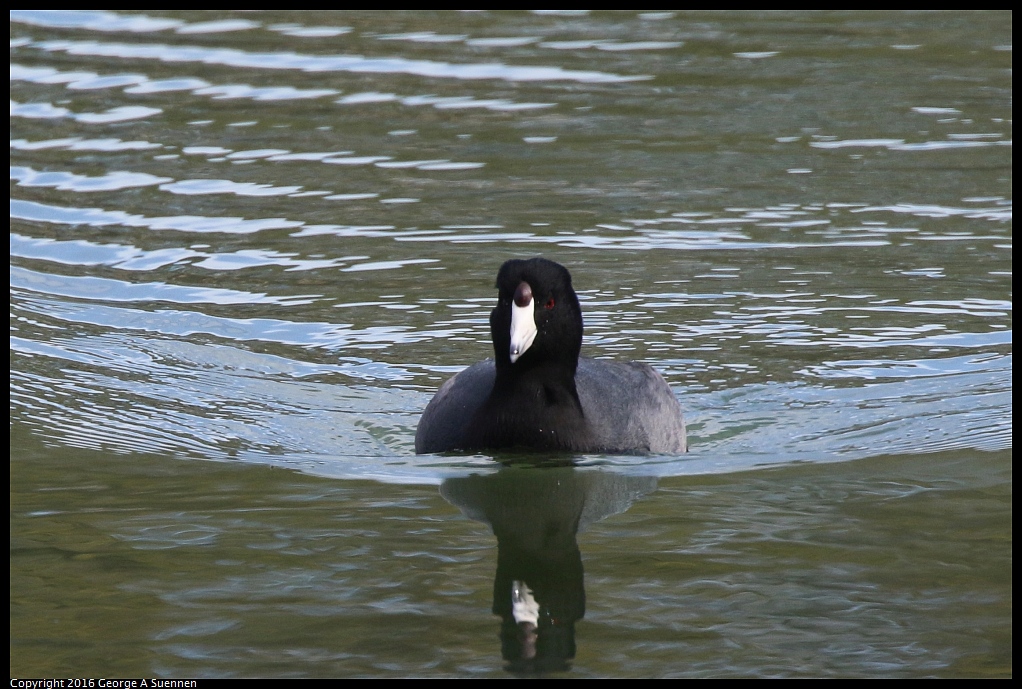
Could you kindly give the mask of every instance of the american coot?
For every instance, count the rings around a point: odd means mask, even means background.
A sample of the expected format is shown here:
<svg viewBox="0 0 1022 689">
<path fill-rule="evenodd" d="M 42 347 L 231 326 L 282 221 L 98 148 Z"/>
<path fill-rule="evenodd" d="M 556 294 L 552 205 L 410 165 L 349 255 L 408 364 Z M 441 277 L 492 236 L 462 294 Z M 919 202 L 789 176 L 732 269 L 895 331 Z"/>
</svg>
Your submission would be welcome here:
<svg viewBox="0 0 1022 689">
<path fill-rule="evenodd" d="M 428 404 L 417 427 L 415 447 L 417 453 L 503 449 L 552 451 L 620 453 L 678 453 L 686 451 L 686 433 L 681 407 L 664 379 L 647 364 L 579 358 L 583 333 L 581 309 L 567 268 L 542 258 L 508 260 L 499 270 L 496 283 L 499 293 L 497 306 L 491 312 L 490 323 L 495 359 L 477 363 L 447 381 Z"/>
</svg>

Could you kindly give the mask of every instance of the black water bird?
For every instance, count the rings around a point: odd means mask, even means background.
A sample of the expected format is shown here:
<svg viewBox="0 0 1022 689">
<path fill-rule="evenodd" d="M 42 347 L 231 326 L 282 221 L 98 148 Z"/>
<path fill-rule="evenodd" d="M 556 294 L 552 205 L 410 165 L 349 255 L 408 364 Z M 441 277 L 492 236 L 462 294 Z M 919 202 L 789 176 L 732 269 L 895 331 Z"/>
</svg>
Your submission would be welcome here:
<svg viewBox="0 0 1022 689">
<path fill-rule="evenodd" d="M 665 380 L 649 364 L 580 358 L 583 324 L 581 309 L 567 268 L 543 258 L 509 260 L 502 265 L 497 275 L 498 303 L 489 316 L 495 357 L 471 366 L 444 383 L 425 409 L 417 428 L 415 447 L 417 454 L 453 451 L 510 450 L 585 453 L 681 453 L 686 451 L 686 433 L 681 407 Z"/>
</svg>

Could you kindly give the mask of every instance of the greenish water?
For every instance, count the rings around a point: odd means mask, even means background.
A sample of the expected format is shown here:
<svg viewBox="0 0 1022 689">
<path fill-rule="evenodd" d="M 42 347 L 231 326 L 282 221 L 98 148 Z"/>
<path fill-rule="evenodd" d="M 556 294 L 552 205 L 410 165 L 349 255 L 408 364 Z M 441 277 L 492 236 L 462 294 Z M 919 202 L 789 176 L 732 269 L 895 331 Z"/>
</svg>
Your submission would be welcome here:
<svg viewBox="0 0 1022 689">
<path fill-rule="evenodd" d="M 303 677 L 476 676 L 1011 676 L 1011 13 L 778 13 L 11 12 L 11 676 Z M 572 466 L 525 467 L 517 457 L 413 455 L 416 419 L 443 379 L 490 354 L 488 318 L 496 271 L 503 259 L 542 254 L 569 267 L 583 306 L 587 356 L 645 360 L 662 372 L 685 407 L 692 451 L 682 456 L 570 458 Z M 527 582 L 545 614 L 536 636 L 519 630 L 509 613 L 513 582 Z"/>
</svg>

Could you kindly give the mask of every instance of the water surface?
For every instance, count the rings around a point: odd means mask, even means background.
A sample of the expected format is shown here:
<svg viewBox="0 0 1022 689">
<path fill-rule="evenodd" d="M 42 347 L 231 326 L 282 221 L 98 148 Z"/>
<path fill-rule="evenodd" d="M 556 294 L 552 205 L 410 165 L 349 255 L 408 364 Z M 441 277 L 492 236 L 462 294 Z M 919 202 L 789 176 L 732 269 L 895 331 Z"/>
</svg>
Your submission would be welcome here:
<svg viewBox="0 0 1022 689">
<path fill-rule="evenodd" d="M 378 13 L 11 12 L 11 676 L 491 676 L 554 672 L 577 676 L 1011 676 L 1011 13 L 986 13 Z M 586 356 L 644 360 L 665 374 L 689 419 L 691 451 L 683 456 L 580 456 L 570 466 L 529 468 L 508 457 L 413 455 L 416 419 L 443 379 L 488 355 L 494 274 L 504 259 L 542 254 L 569 266 L 583 306 Z M 546 616 L 535 652 L 508 612 L 513 582 L 530 582 Z"/>
</svg>

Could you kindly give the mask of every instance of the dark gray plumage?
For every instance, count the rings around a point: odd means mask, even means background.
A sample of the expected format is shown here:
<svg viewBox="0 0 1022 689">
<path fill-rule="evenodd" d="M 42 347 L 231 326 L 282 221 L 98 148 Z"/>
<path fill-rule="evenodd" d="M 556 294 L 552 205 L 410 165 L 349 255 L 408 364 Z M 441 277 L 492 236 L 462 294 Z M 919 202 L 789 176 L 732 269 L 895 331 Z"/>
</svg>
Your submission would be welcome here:
<svg viewBox="0 0 1022 689">
<path fill-rule="evenodd" d="M 490 318 L 495 358 L 475 364 L 447 381 L 434 396 L 419 421 L 415 445 L 417 453 L 505 449 L 547 451 L 625 453 L 677 453 L 686 452 L 686 433 L 681 407 L 664 379 L 647 364 L 579 358 L 582 338 L 582 313 L 567 270 L 561 265 L 542 258 L 506 261 L 497 275 L 498 303 Z"/>
</svg>

